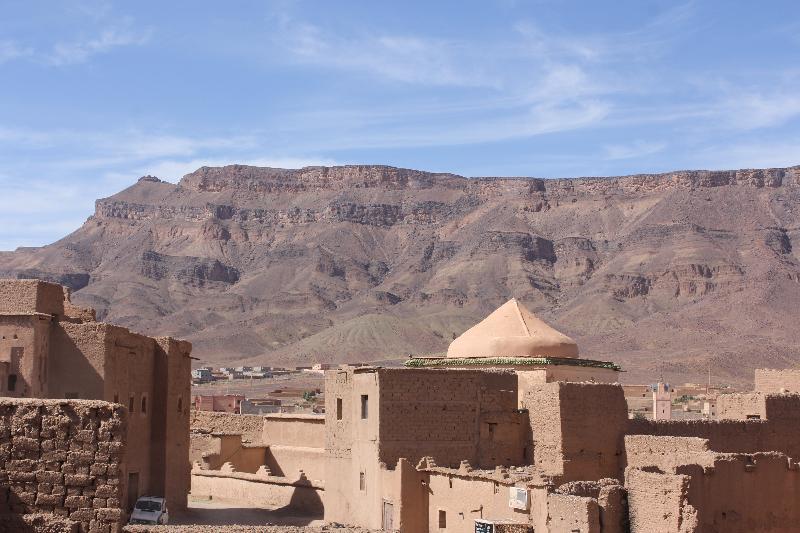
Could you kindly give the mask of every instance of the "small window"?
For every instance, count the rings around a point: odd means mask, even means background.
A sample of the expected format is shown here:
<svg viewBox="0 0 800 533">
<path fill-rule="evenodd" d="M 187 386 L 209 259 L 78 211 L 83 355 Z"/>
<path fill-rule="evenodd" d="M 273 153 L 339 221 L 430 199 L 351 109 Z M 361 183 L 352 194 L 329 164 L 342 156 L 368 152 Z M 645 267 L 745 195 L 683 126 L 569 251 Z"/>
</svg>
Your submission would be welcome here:
<svg viewBox="0 0 800 533">
<path fill-rule="evenodd" d="M 15 374 L 9 374 L 8 376 L 7 383 L 7 387 L 8 391 L 12 392 L 15 391 L 16 387 L 17 379 L 17 375 Z"/>
<path fill-rule="evenodd" d="M 368 417 L 368 395 L 361 395 L 361 419 L 367 419 Z"/>
<path fill-rule="evenodd" d="M 336 401 L 336 416 L 337 420 L 342 420 L 343 409 L 343 405 L 342 398 L 337 398 Z"/>
<path fill-rule="evenodd" d="M 177 411 L 180 415 L 181 414 L 183 410 L 182 399 L 180 396 L 177 401 Z"/>
<path fill-rule="evenodd" d="M 366 491 L 365 474 L 364 472 L 360 472 L 359 477 L 359 487 L 360 491 Z"/>
<path fill-rule="evenodd" d="M 447 527 L 447 523 L 446 512 L 445 510 L 439 510 L 438 513 L 438 525 L 439 529 L 444 529 Z"/>
<path fill-rule="evenodd" d="M 135 411 L 135 399 L 134 395 L 130 395 L 129 400 L 129 413 L 133 414 Z"/>
<path fill-rule="evenodd" d="M 141 399 L 141 412 L 142 414 L 146 414 L 147 412 L 147 397 L 143 395 Z"/>
<path fill-rule="evenodd" d="M 746 419 L 751 420 L 760 420 L 760 415 L 746 415 Z"/>
<path fill-rule="evenodd" d="M 113 403 L 119 403 L 119 394 L 117 393 L 115 393 L 113 399 Z"/>
</svg>

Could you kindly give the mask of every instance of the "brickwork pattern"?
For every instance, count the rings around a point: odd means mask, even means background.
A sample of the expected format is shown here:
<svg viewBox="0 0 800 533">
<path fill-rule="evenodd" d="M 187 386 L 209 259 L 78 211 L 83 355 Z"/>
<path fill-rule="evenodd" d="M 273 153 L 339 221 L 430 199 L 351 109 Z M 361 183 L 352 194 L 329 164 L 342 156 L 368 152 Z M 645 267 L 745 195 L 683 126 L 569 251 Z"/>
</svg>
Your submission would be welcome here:
<svg viewBox="0 0 800 533">
<path fill-rule="evenodd" d="M 104 533 L 119 531 L 125 516 L 121 508 L 126 491 L 121 473 L 124 467 L 126 426 L 126 413 L 121 406 L 99 401 L 75 400 L 39 400 L 2 398 L 0 402 L 0 516 L 47 513 L 76 522 L 81 532 Z"/>
<path fill-rule="evenodd" d="M 480 466 L 482 457 L 495 460 L 495 454 L 480 453 L 481 444 L 497 449 L 500 445 L 500 462 L 485 466 L 491 467 L 508 462 L 519 463 L 523 457 L 522 433 L 519 427 L 523 418 L 516 416 L 517 378 L 513 373 L 449 370 L 383 369 L 378 371 L 380 392 L 379 418 L 380 424 L 380 437 L 379 460 L 394 465 L 401 456 L 415 464 L 423 456 L 433 456 L 438 464 L 456 466 L 463 460 L 469 460 L 473 466 Z M 510 443 L 493 437 L 496 432 L 498 436 L 511 436 Z M 491 436 L 488 427 L 491 423 Z"/>
</svg>

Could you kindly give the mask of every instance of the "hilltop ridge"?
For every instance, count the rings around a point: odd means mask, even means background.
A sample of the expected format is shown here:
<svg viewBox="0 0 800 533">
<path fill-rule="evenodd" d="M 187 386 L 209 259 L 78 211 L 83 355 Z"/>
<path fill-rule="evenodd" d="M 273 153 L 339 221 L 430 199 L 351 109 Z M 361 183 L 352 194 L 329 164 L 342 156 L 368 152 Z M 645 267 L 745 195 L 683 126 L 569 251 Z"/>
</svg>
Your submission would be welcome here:
<svg viewBox="0 0 800 533">
<path fill-rule="evenodd" d="M 173 334 L 194 341 L 196 355 L 210 362 L 257 361 L 267 364 L 378 359 L 444 351 L 451 340 L 504 301 L 514 296 L 577 341 L 586 357 L 621 362 L 628 380 L 646 380 L 662 372 L 671 379 L 698 380 L 710 366 L 720 379 L 749 382 L 752 367 L 796 365 L 800 356 L 794 325 L 800 297 L 800 167 L 722 171 L 687 171 L 608 178 L 473 178 L 377 165 L 280 169 L 235 165 L 199 168 L 174 184 L 147 175 L 114 196 L 97 200 L 95 213 L 75 232 L 50 245 L 0 253 L 0 276 L 39 277 L 70 285 L 77 304 L 97 308 L 99 316 L 149 334 Z"/>
</svg>

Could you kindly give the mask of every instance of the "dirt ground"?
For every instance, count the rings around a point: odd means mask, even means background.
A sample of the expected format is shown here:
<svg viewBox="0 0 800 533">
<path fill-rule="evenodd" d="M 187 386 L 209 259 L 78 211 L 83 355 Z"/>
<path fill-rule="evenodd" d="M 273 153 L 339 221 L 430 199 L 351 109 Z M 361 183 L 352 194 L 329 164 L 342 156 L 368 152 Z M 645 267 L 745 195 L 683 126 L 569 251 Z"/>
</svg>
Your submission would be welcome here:
<svg viewBox="0 0 800 533">
<path fill-rule="evenodd" d="M 325 524 L 321 517 L 310 517 L 293 515 L 281 510 L 272 510 L 204 500 L 190 499 L 187 511 L 171 518 L 169 526 L 125 526 L 124 531 L 128 533 L 201 533 L 221 532 L 228 533 L 254 533 L 258 532 L 275 533 L 320 533 L 324 532 L 347 533 L 371 533 L 370 530 Z"/>
</svg>

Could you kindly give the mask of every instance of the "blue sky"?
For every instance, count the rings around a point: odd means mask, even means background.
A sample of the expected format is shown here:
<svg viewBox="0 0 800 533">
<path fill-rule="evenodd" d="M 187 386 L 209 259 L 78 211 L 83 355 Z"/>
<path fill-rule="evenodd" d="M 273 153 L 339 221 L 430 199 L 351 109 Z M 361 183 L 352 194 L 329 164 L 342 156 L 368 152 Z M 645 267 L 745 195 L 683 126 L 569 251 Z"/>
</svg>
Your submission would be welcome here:
<svg viewBox="0 0 800 533">
<path fill-rule="evenodd" d="M 47 244 L 77 228 L 92 213 L 94 200 L 121 190 L 146 173 L 174 181 L 199 166 L 238 163 L 288 167 L 316 164 L 377 163 L 467 175 L 563 177 L 681 170 L 800 165 L 800 2 L 618 0 L 613 2 L 539 0 L 367 2 L 363 1 L 150 2 L 0 0 L 0 238 L 0 249 Z"/>
</svg>

